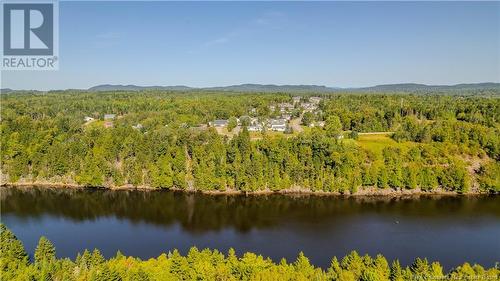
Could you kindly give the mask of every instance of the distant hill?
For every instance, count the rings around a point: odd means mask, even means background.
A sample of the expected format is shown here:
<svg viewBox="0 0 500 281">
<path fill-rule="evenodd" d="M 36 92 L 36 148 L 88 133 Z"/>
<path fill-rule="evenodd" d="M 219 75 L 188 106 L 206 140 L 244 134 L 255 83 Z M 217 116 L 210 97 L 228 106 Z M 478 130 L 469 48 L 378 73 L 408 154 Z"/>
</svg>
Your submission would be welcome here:
<svg viewBox="0 0 500 281">
<path fill-rule="evenodd" d="M 225 91 L 255 92 L 330 92 L 336 89 L 330 87 L 315 85 L 277 85 L 269 84 L 265 85 L 259 84 L 242 84 L 240 85 L 235 85 L 220 87 L 201 88 L 202 90 Z"/>
<path fill-rule="evenodd" d="M 215 87 L 196 88 L 185 86 L 147 86 L 125 85 L 100 85 L 88 89 L 88 91 L 114 91 L 121 90 L 127 91 L 158 90 L 185 91 L 191 90 L 212 91 L 250 92 L 316 92 L 320 93 L 331 92 L 405 92 L 432 91 L 470 90 L 492 90 L 490 89 L 500 90 L 500 83 L 482 83 L 468 84 L 446 85 L 430 85 L 411 83 L 405 83 L 401 84 L 392 84 L 378 85 L 370 87 L 354 88 L 349 88 L 329 87 L 321 85 L 285 85 L 263 84 L 245 84 Z"/>
<path fill-rule="evenodd" d="M 360 88 L 351 88 L 347 90 L 356 91 L 381 92 L 389 92 L 400 91 L 404 92 L 411 91 L 409 92 L 418 91 L 440 91 L 463 90 L 490 90 L 494 89 L 499 90 L 500 88 L 500 83 L 475 83 L 467 84 L 445 85 L 430 85 L 411 83 L 406 83 L 402 84 L 393 84 L 379 85 L 370 87 Z"/>
<path fill-rule="evenodd" d="M 1 90 L 0 88 L 0 93 L 3 94 L 4 94 L 14 91 L 12 89 L 8 88 L 2 88 Z"/>
<path fill-rule="evenodd" d="M 203 91 L 216 91 L 239 92 L 257 92 L 268 93 L 272 92 L 301 93 L 324 93 L 347 92 L 372 92 L 377 93 L 384 92 L 388 93 L 393 92 L 412 92 L 419 93 L 432 92 L 469 91 L 473 90 L 477 91 L 490 90 L 500 91 L 500 83 L 477 83 L 449 85 L 430 85 L 411 83 L 404 83 L 400 84 L 387 84 L 368 87 L 352 88 L 329 87 L 321 85 L 285 85 L 263 84 L 245 84 L 215 87 L 205 87 L 199 88 L 180 85 L 174 86 L 151 86 L 121 85 L 105 84 L 92 87 L 86 90 L 71 90 L 74 91 L 91 91 L 95 92 L 102 91 L 143 91 L 148 90 L 171 91 L 188 91 L 192 90 Z M 20 90 L 7 89 L 2 89 L 2 93 L 7 93 Z"/>
<path fill-rule="evenodd" d="M 224 91 L 247 92 L 329 92 L 335 89 L 324 86 L 310 85 L 273 85 L 251 84 L 246 84 L 226 86 L 216 87 L 195 88 L 186 86 L 147 86 L 125 85 L 117 85 L 103 84 L 105 85 L 100 85 L 89 88 L 88 91 L 120 91 L 118 90 L 129 91 L 154 90 L 161 90 L 184 91 L 192 90 L 211 91 Z"/>
<path fill-rule="evenodd" d="M 193 88 L 185 86 L 147 86 L 125 85 L 120 85 L 102 84 L 104 85 L 100 85 L 89 88 L 88 91 L 120 91 L 118 90 L 125 91 L 133 91 L 154 90 L 169 90 L 180 91 L 191 90 L 195 88 Z"/>
</svg>

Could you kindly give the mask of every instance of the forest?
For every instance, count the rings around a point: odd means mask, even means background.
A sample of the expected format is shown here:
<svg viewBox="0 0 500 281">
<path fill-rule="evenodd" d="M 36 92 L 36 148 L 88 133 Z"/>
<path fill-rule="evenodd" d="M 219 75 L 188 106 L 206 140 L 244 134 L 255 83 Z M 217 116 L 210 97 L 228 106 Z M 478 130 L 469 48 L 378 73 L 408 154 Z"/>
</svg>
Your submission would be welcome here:
<svg viewBox="0 0 500 281">
<path fill-rule="evenodd" d="M 6 227 L 2 223 L 0 235 L 0 264 L 2 280 L 196 280 L 358 280 L 499 280 L 500 271 L 497 267 L 485 268 L 481 265 L 465 263 L 446 273 L 439 262 L 430 262 L 424 258 L 416 258 L 410 266 L 402 266 L 397 259 L 389 263 L 385 257 L 379 254 L 375 257 L 360 255 L 354 251 L 341 259 L 333 257 L 330 266 L 326 269 L 315 267 L 303 253 L 299 253 L 295 261 L 289 262 L 284 259 L 277 263 L 260 255 L 248 252 L 239 257 L 232 248 L 225 254 L 216 250 L 191 248 L 185 256 L 175 250 L 147 260 L 126 256 L 119 252 L 112 258 L 106 260 L 97 248 L 92 251 L 85 250 L 73 260 L 68 258 L 57 258 L 55 246 L 46 237 L 41 237 L 32 257 L 27 254 L 21 241 Z"/>
<path fill-rule="evenodd" d="M 301 191 L 349 194 L 378 190 L 401 191 L 443 191 L 457 193 L 500 192 L 500 93 L 494 92 L 460 95 L 393 93 L 318 93 L 321 101 L 315 113 L 294 111 L 294 116 L 302 119 L 301 131 L 271 132 L 249 132 L 244 125 L 237 134 L 222 134 L 209 124 L 212 120 L 237 118 L 248 115 L 257 118 L 276 118 L 280 113 L 270 109 L 270 105 L 291 102 L 296 93 L 241 93 L 152 91 L 81 92 L 77 91 L 31 92 L 2 94 L 1 129 L 1 146 L 2 184 L 54 184 L 91 187 L 136 187 L 183 190 L 252 192 L 257 191 Z M 325 126 L 308 126 L 314 122 L 323 122 Z M 105 121 L 105 115 L 117 116 L 111 121 Z M 313 94 L 301 94 L 303 100 Z"/>
</svg>

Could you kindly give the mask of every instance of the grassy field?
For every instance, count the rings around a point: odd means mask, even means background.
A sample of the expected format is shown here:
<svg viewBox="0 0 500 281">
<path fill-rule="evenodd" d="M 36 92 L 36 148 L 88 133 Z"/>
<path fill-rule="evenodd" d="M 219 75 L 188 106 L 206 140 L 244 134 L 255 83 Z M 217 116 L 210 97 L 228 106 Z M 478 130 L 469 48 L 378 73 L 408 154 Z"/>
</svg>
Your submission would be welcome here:
<svg viewBox="0 0 500 281">
<path fill-rule="evenodd" d="M 399 143 L 392 139 L 390 133 L 382 133 L 378 134 L 372 134 L 360 135 L 356 141 L 361 147 L 378 155 L 382 155 L 383 149 L 387 147 L 393 147 L 406 148 L 410 147 L 413 143 L 409 142 L 405 142 Z"/>
</svg>

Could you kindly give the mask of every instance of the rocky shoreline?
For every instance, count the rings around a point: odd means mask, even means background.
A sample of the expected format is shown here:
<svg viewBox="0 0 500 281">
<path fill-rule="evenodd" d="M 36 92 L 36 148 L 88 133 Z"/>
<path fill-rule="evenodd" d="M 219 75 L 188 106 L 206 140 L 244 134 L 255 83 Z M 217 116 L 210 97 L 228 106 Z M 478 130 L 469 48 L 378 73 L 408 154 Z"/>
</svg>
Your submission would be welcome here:
<svg viewBox="0 0 500 281">
<path fill-rule="evenodd" d="M 29 187 L 46 188 L 75 189 L 100 189 L 114 191 L 129 191 L 133 190 L 144 191 L 170 191 L 192 193 L 200 193 L 208 195 L 269 195 L 273 194 L 292 195 L 336 196 L 378 196 L 393 197 L 412 196 L 429 195 L 452 196 L 465 196 L 486 195 L 493 194 L 485 191 L 470 191 L 466 193 L 460 193 L 439 188 L 429 191 L 424 191 L 418 188 L 414 189 L 394 189 L 388 188 L 382 189 L 375 187 L 368 187 L 360 188 L 357 192 L 352 194 L 348 191 L 343 193 L 337 192 L 316 191 L 302 187 L 298 187 L 276 191 L 267 189 L 252 191 L 228 190 L 220 191 L 222 190 L 201 190 L 193 188 L 188 189 L 170 188 L 156 188 L 149 186 L 134 186 L 130 185 L 122 186 L 113 186 L 91 187 L 70 183 L 33 182 L 19 182 L 15 183 L 4 183 L 0 184 L 1 187 L 10 188 L 31 188 Z"/>
</svg>

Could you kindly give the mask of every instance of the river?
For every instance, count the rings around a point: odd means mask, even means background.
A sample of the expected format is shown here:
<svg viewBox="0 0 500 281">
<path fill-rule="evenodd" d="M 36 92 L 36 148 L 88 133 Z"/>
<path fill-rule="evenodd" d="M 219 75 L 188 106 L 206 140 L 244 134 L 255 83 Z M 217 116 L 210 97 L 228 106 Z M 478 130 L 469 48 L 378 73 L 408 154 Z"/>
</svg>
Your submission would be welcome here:
<svg viewBox="0 0 500 281">
<path fill-rule="evenodd" d="M 353 250 L 357 250 L 360 254 L 382 254 L 391 260 L 398 258 L 403 265 L 411 264 L 415 257 L 426 257 L 430 260 L 438 260 L 448 269 L 466 261 L 492 267 L 500 258 L 500 196 L 426 196 L 399 198 L 377 197 L 296 196 L 282 195 L 220 196 L 174 192 L 121 191 L 31 188 L 3 188 L 1 190 L 1 221 L 11 229 L 24 244 L 29 254 L 33 253 L 40 236 L 44 235 L 54 243 L 59 257 L 74 257 L 85 249 L 99 248 L 106 257 L 112 256 L 119 250 L 125 254 L 147 259 L 176 248 L 185 254 L 191 246 L 215 248 L 225 252 L 232 246 L 240 256 L 244 251 L 252 251 L 271 258 L 277 262 L 283 257 L 292 262 L 301 250 L 317 266 L 328 267 L 332 256 L 341 257 Z"/>
</svg>

